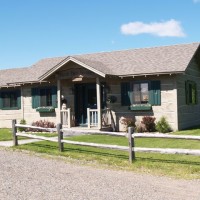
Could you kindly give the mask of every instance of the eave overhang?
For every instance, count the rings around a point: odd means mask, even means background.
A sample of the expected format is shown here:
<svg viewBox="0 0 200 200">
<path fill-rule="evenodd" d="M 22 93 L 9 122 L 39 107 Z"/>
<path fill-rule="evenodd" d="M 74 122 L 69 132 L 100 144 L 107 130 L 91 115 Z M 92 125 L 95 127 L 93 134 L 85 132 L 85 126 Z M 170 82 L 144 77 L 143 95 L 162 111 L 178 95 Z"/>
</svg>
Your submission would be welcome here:
<svg viewBox="0 0 200 200">
<path fill-rule="evenodd" d="M 122 75 L 118 75 L 118 77 L 122 78 L 129 77 L 133 77 L 134 78 L 135 77 L 146 76 L 144 77 L 149 76 L 156 76 L 165 75 L 180 74 L 185 74 L 185 71 L 178 71 L 176 72 L 164 72 L 152 73 L 138 74 L 134 74 Z"/>
</svg>

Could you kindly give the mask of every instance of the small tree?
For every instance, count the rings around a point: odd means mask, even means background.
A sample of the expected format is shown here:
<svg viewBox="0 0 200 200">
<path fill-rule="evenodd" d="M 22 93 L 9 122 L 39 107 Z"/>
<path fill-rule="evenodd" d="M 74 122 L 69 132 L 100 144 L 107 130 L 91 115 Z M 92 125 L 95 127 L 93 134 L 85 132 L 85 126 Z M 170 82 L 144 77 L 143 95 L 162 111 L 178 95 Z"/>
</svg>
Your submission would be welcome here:
<svg viewBox="0 0 200 200">
<path fill-rule="evenodd" d="M 166 133 L 171 131 L 171 128 L 165 117 L 164 116 L 162 117 L 161 118 L 156 124 L 156 130 L 161 133 Z"/>
<path fill-rule="evenodd" d="M 148 116 L 144 116 L 142 119 L 141 123 L 144 124 L 147 132 L 154 132 L 155 130 L 155 122 L 156 118 L 154 117 Z"/>
<path fill-rule="evenodd" d="M 25 131 L 26 131 L 26 128 L 22 127 L 18 127 L 18 129 L 20 132 Z M 20 124 L 25 125 L 26 125 L 26 121 L 27 120 L 23 119 L 21 121 L 20 119 Z"/>
</svg>

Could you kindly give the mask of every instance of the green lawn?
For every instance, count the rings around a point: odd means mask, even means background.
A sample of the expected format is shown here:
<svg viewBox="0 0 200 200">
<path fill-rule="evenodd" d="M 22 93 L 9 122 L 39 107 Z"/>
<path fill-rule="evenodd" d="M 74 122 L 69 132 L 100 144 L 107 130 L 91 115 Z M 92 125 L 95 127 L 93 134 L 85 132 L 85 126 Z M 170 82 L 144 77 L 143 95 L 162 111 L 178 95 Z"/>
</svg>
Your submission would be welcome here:
<svg viewBox="0 0 200 200">
<path fill-rule="evenodd" d="M 186 148 L 193 149 L 200 149 L 200 141 L 182 140 L 168 139 L 164 139 L 146 138 L 135 138 L 135 146 L 138 147 L 145 147 L 156 148 L 154 147 L 161 148 L 183 148 L 188 149 Z M 75 137 L 66 138 L 67 140 L 71 140 L 78 141 L 95 143 L 119 145 L 124 146 L 128 146 L 128 139 L 124 137 L 117 137 L 105 135 L 83 135 L 81 136 L 73 136 Z"/>
<path fill-rule="evenodd" d="M 13 139 L 12 134 L 12 130 L 7 128 L 4 128 L 0 129 L 0 141 L 8 141 Z M 40 133 L 34 132 L 36 133 L 32 133 L 30 134 L 44 136 L 48 137 L 52 137 L 57 136 L 57 133 Z M 18 137 L 18 139 L 29 139 L 31 138 L 23 137 Z"/>
<path fill-rule="evenodd" d="M 187 130 L 177 131 L 172 134 L 181 135 L 193 135 L 200 136 L 200 126 L 196 126 L 198 127 L 194 127 Z"/>
<path fill-rule="evenodd" d="M 11 129 L 3 128 L 1 129 L 0 130 L 0 141 L 5 141 L 12 140 L 12 133 Z"/>
<path fill-rule="evenodd" d="M 58 152 L 58 144 L 53 142 L 43 141 L 40 142 L 17 146 L 12 148 L 23 149 L 35 152 L 44 153 L 50 155 L 58 156 L 62 156 L 69 161 L 85 163 L 97 166 L 103 166 L 109 168 L 120 169 L 125 170 L 129 170 L 141 173 L 149 173 L 159 175 L 165 175 L 173 177 L 184 178 L 196 178 L 200 179 L 200 156 L 176 155 L 151 153 L 136 153 L 136 159 L 133 164 L 129 164 L 128 157 L 128 152 L 113 150 L 104 149 L 89 147 L 84 147 L 73 145 L 64 144 L 64 152 Z M 135 138 L 135 147 L 149 147 L 172 148 L 179 148 L 200 149 L 200 141 L 182 140 L 169 139 Z M 70 140 L 88 142 L 107 144 L 113 144 L 117 145 L 128 146 L 128 138 L 110 136 L 96 135 L 85 135 L 81 136 L 75 136 L 66 139 Z M 187 132 L 187 134 L 194 135 L 200 135 L 198 132 L 198 129 L 194 129 Z M 0 131 L 1 139 L 4 131 L 1 129 Z M 182 134 L 179 131 L 178 134 Z M 185 134 L 185 131 L 182 133 Z"/>
</svg>

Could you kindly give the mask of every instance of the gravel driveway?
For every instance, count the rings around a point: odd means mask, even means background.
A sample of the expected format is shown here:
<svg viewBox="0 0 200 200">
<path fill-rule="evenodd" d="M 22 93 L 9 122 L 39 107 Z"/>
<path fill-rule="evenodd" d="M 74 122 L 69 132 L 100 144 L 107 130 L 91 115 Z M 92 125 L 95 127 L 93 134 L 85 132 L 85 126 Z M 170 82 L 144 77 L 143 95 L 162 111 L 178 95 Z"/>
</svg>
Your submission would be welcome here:
<svg viewBox="0 0 200 200">
<path fill-rule="evenodd" d="M 200 200 L 200 180 L 189 181 L 185 180 L 177 180 L 164 177 L 159 177 L 148 175 L 142 175 L 130 172 L 101 169 L 97 169 L 94 167 L 83 166 L 76 164 L 71 164 L 58 159 L 45 158 L 40 156 L 19 152 L 7 150 L 0 148 L 0 199 L 5 200 L 70 200 L 74 199 L 79 200 L 107 200 L 105 199 L 124 200 L 132 199 L 137 200 L 172 200 L 176 199 L 185 200 Z"/>
</svg>

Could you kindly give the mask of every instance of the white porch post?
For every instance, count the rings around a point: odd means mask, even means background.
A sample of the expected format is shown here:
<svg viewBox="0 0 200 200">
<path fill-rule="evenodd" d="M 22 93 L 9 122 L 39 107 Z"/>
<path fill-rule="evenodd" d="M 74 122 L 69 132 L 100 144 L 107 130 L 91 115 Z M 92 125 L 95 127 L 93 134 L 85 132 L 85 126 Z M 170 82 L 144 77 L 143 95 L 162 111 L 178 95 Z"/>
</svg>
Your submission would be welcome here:
<svg viewBox="0 0 200 200">
<path fill-rule="evenodd" d="M 98 118 L 98 129 L 101 129 L 102 125 L 101 114 L 101 89 L 99 77 L 97 77 L 96 80 L 96 85 L 97 99 L 97 104 Z"/>
<path fill-rule="evenodd" d="M 61 90 L 60 79 L 57 79 L 57 95 L 58 109 L 58 118 L 57 116 L 58 123 L 61 123 Z"/>
<path fill-rule="evenodd" d="M 90 123 L 90 108 L 87 108 L 87 112 L 88 124 L 88 128 L 91 128 Z"/>
</svg>

